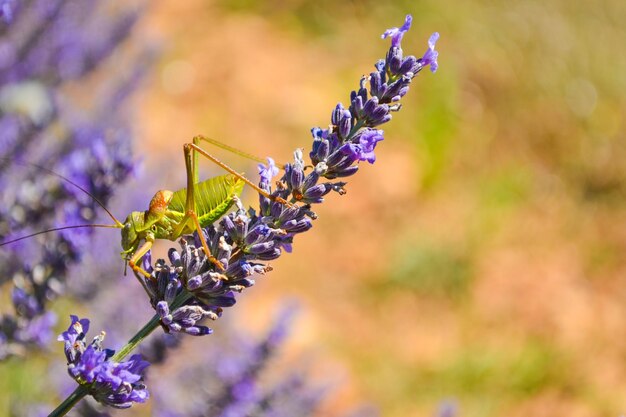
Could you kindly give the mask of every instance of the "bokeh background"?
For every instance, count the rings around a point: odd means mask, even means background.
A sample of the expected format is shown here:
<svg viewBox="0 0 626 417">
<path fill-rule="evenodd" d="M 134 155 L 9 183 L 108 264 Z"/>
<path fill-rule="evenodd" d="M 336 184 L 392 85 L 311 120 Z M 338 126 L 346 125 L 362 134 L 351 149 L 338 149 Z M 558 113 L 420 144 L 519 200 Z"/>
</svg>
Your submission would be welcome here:
<svg viewBox="0 0 626 417">
<path fill-rule="evenodd" d="M 618 0 L 578 1 L 320 1 L 191 0 L 152 4 L 138 30 L 163 42 L 163 51 L 148 81 L 133 103 L 138 114 L 136 152 L 143 168 L 118 197 L 116 209 L 145 209 L 125 206 L 125 194 L 148 199 L 157 188 L 177 189 L 185 184 L 182 144 L 200 132 L 252 153 L 288 162 L 294 149 L 310 146 L 309 128 L 326 125 L 336 102 L 349 102 L 349 93 L 385 52 L 388 44 L 378 38 L 384 29 L 401 24 L 406 13 L 414 15 L 413 27 L 403 40 L 403 51 L 420 56 L 432 31 L 441 32 L 439 71 L 420 73 L 392 122 L 385 126 L 386 140 L 377 147 L 377 162 L 349 180 L 347 196 L 330 195 L 318 209 L 314 230 L 297 238 L 293 252 L 273 263 L 275 270 L 240 298 L 225 324 L 254 333 L 264 328 L 286 297 L 299 299 L 303 307 L 285 355 L 307 355 L 313 366 L 313 378 L 339 381 L 318 415 L 329 415 L 361 403 L 375 404 L 384 416 L 433 416 L 442 400 L 455 400 L 461 416 L 616 416 L 626 412 L 626 152 L 624 117 L 626 109 L 626 3 Z M 214 153 L 235 167 L 254 176 L 255 164 L 218 150 Z M 207 161 L 202 175 L 214 175 L 219 171 Z M 257 197 L 248 190 L 244 200 L 253 205 Z"/>
</svg>

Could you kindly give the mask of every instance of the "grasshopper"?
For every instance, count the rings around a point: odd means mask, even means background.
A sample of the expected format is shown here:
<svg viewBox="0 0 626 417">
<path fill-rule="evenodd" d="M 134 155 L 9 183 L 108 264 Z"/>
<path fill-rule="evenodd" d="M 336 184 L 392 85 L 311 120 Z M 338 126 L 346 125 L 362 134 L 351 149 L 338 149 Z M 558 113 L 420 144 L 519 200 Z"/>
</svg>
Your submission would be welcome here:
<svg viewBox="0 0 626 417">
<path fill-rule="evenodd" d="M 211 254 L 201 229 L 212 224 L 228 211 L 242 191 L 244 184 L 248 184 L 258 192 L 271 200 L 287 205 L 292 204 L 281 198 L 271 195 L 200 147 L 200 141 L 207 141 L 245 156 L 249 155 L 202 136 L 195 136 L 192 143 L 183 144 L 187 178 L 187 187 L 175 192 L 159 190 L 152 199 L 146 212 L 132 212 L 126 219 L 123 225 L 116 221 L 122 229 L 122 255 L 134 272 L 140 273 L 149 278 L 150 274 L 139 266 L 139 262 L 150 249 L 156 239 L 167 239 L 173 241 L 196 230 L 207 258 L 219 269 L 223 271 L 225 267 Z M 228 172 L 229 174 L 212 178 L 202 182 L 198 182 L 197 164 L 199 155 L 204 156 Z"/>
<path fill-rule="evenodd" d="M 148 210 L 131 212 L 122 223 L 92 195 L 77 184 L 66 178 L 45 168 L 40 167 L 77 187 L 92 197 L 108 214 L 114 221 L 115 225 L 87 225 L 69 226 L 51 229 L 1 243 L 2 246 L 46 232 L 79 227 L 104 227 L 121 229 L 121 256 L 134 272 L 150 279 L 150 274 L 140 266 L 141 260 L 152 247 L 156 240 L 164 239 L 175 241 L 184 235 L 196 231 L 208 260 L 223 272 L 224 266 L 211 253 L 201 229 L 212 224 L 225 214 L 235 202 L 246 184 L 250 186 L 269 200 L 289 206 L 293 205 L 280 197 L 271 195 L 215 157 L 198 145 L 204 141 L 256 161 L 264 162 L 262 159 L 238 150 L 213 139 L 197 135 L 192 142 L 183 145 L 187 182 L 187 187 L 177 191 L 158 190 L 150 202 Z M 199 155 L 204 156 L 229 173 L 199 182 L 197 168 Z"/>
</svg>

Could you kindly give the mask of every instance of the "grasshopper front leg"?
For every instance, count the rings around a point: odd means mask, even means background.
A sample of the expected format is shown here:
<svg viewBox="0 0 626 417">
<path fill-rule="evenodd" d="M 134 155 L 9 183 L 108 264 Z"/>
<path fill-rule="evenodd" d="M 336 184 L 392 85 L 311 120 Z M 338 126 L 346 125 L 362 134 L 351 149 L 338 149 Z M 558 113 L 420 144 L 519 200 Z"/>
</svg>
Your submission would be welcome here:
<svg viewBox="0 0 626 417">
<path fill-rule="evenodd" d="M 150 239 L 145 241 L 143 245 L 138 249 L 128 261 L 129 266 L 135 273 L 139 273 L 149 279 L 151 278 L 151 274 L 150 274 L 138 265 L 138 263 L 143 257 L 152 247 L 154 241 Z"/>
</svg>

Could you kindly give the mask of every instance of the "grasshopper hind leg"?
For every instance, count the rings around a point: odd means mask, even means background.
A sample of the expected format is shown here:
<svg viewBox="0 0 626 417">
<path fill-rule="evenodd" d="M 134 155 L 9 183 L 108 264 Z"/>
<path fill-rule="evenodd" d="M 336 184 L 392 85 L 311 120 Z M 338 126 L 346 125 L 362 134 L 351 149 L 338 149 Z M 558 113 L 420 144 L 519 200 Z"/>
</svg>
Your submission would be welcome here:
<svg viewBox="0 0 626 417">
<path fill-rule="evenodd" d="M 187 192 L 185 206 L 185 215 L 174 231 L 174 236 L 180 236 L 185 228 L 186 224 L 191 220 L 202 244 L 202 246 L 209 261 L 215 265 L 222 272 L 225 270 L 224 265 L 217 259 L 212 254 L 204 237 L 195 206 L 196 202 L 195 195 L 196 188 L 195 186 L 198 182 L 198 173 L 197 169 L 198 155 L 201 155 L 208 159 L 245 183 L 262 195 L 271 201 L 279 203 L 291 208 L 293 204 L 279 196 L 269 194 L 269 193 L 203 149 L 198 144 L 205 138 L 198 136 L 193 139 L 193 143 L 187 143 L 183 145 L 187 176 Z"/>
<path fill-rule="evenodd" d="M 236 171 L 220 160 L 197 145 L 202 138 L 200 137 L 194 138 L 194 143 L 186 144 L 194 151 L 194 162 L 195 160 L 195 155 L 199 154 L 203 156 L 244 182 L 260 194 L 274 202 L 277 202 L 291 208 L 294 205 L 281 197 L 270 194 L 251 181 L 241 174 Z"/>
<path fill-rule="evenodd" d="M 220 148 L 240 156 L 247 159 L 255 161 L 261 163 L 266 163 L 266 159 L 257 156 L 233 147 L 219 141 L 215 139 L 199 135 L 199 136 L 194 137 L 193 142 L 195 145 L 199 145 L 200 141 L 203 141 Z M 279 168 L 284 170 L 284 165 L 280 164 L 274 164 Z"/>
<path fill-rule="evenodd" d="M 196 213 L 193 211 L 189 211 L 189 215 L 193 221 L 195 226 L 196 231 L 200 240 L 208 260 L 216 266 L 221 272 L 225 271 L 224 265 L 217 259 L 213 256 L 209 248 L 207 243 Z"/>
<path fill-rule="evenodd" d="M 215 265 L 222 273 L 225 269 L 221 262 L 212 255 L 205 238 L 196 212 L 195 203 L 195 186 L 198 181 L 198 176 L 196 164 L 197 159 L 193 145 L 188 143 L 183 145 L 187 176 L 187 190 L 185 206 L 185 214 L 183 218 L 174 230 L 174 236 L 180 236 L 185 228 L 189 221 L 193 221 L 193 227 L 196 231 L 208 260 Z"/>
</svg>

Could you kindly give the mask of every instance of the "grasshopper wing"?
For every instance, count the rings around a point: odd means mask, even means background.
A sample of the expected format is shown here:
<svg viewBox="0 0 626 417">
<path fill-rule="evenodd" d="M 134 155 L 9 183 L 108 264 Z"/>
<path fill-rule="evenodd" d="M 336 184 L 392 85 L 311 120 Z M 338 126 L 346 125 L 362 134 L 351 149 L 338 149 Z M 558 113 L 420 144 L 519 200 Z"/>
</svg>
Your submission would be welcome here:
<svg viewBox="0 0 626 417">
<path fill-rule="evenodd" d="M 243 189 L 245 183 L 237 177 L 228 173 L 227 175 L 217 176 L 195 184 L 194 194 L 195 200 L 195 210 L 201 226 L 206 227 L 212 224 L 226 213 L 230 208 L 234 202 L 233 197 L 239 196 Z M 187 189 L 185 188 L 175 192 L 168 206 L 169 210 L 184 213 L 187 193 Z"/>
</svg>

